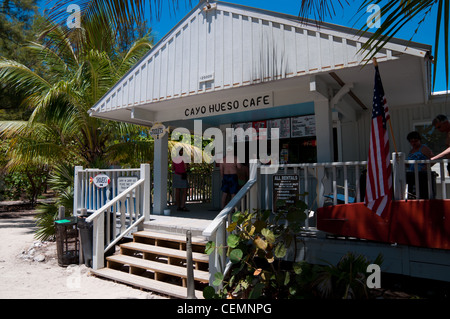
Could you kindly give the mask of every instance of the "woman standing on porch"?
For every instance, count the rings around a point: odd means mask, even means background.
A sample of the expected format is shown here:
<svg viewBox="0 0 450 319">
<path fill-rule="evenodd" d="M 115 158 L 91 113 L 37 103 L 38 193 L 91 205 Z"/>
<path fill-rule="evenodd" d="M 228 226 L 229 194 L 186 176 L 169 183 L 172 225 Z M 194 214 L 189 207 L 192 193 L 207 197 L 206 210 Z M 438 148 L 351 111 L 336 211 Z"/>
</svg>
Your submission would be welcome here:
<svg viewBox="0 0 450 319">
<path fill-rule="evenodd" d="M 435 187 L 433 182 L 431 185 L 431 194 L 429 194 L 428 184 L 427 179 L 427 168 L 426 164 L 422 163 L 418 163 L 418 180 L 416 185 L 416 180 L 414 170 L 415 164 L 410 164 L 407 168 L 406 177 L 406 181 L 408 185 L 409 192 L 414 198 L 427 199 L 433 199 L 435 196 Z M 411 145 L 411 149 L 408 155 L 407 160 L 428 160 L 433 157 L 433 153 L 431 149 L 425 145 L 421 143 L 422 138 L 420 134 L 416 131 L 412 131 L 407 135 L 407 139 Z M 418 191 L 419 191 L 421 196 L 417 197 Z"/>
<path fill-rule="evenodd" d="M 172 163 L 173 177 L 173 182 L 172 186 L 175 190 L 175 199 L 178 211 L 184 211 L 188 212 L 189 210 L 186 208 L 187 190 L 189 186 L 187 178 L 188 164 L 185 163 L 183 159 L 183 148 L 180 149 L 180 155 L 173 159 Z"/>
<path fill-rule="evenodd" d="M 433 153 L 431 149 L 425 145 L 421 143 L 421 136 L 417 131 L 413 131 L 407 135 L 407 139 L 411 145 L 411 149 L 408 155 L 407 160 L 427 160 L 433 158 Z M 418 164 L 419 171 L 426 170 L 426 164 Z M 414 171 L 414 164 L 410 164 L 409 171 Z"/>
</svg>

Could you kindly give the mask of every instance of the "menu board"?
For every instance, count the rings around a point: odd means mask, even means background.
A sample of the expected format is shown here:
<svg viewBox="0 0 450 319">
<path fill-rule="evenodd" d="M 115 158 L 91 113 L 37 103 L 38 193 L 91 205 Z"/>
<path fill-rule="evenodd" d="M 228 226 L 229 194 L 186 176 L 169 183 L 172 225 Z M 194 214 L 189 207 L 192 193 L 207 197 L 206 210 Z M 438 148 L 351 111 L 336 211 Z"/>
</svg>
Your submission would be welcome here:
<svg viewBox="0 0 450 319">
<path fill-rule="evenodd" d="M 256 130 L 257 135 L 256 138 L 258 140 L 266 140 L 267 138 L 267 130 L 264 131 L 266 132 L 260 132 L 260 129 L 263 128 L 267 128 L 267 121 L 263 120 L 265 121 L 256 121 L 252 123 L 252 127 Z"/>
<path fill-rule="evenodd" d="M 313 115 L 307 115 L 309 116 L 305 116 L 295 117 L 291 118 L 291 137 L 307 137 L 314 136 L 316 135 L 315 120 L 315 116 Z"/>
<path fill-rule="evenodd" d="M 316 136 L 315 115 L 308 115 L 306 116 L 300 116 L 296 117 L 275 119 L 232 124 L 232 129 L 242 128 L 244 132 L 249 128 L 252 127 L 256 130 L 256 136 L 252 139 L 281 139 L 301 137 L 309 137 Z M 250 141 L 248 135 L 240 136 L 235 135 L 234 140 L 238 142 Z M 272 135 L 271 128 L 279 128 L 278 135 Z M 260 128 L 267 128 L 266 133 L 260 134 Z"/>
<path fill-rule="evenodd" d="M 290 118 L 283 118 L 281 119 L 277 119 L 269 120 L 268 123 L 268 139 L 277 139 L 277 138 L 281 139 L 286 138 L 290 138 L 291 134 L 290 133 L 291 128 L 290 125 Z M 278 128 L 279 130 L 279 134 L 277 135 L 272 135 L 271 128 Z"/>
<path fill-rule="evenodd" d="M 243 133 L 242 135 L 238 134 L 237 135 L 235 131 L 234 140 L 236 142 L 240 142 L 249 141 L 249 136 L 247 135 L 245 135 L 245 133 L 247 129 L 252 127 L 253 123 L 254 122 L 248 122 L 244 123 L 238 123 L 232 124 L 232 128 L 235 130 L 239 128 L 241 128 L 243 129 Z"/>
</svg>

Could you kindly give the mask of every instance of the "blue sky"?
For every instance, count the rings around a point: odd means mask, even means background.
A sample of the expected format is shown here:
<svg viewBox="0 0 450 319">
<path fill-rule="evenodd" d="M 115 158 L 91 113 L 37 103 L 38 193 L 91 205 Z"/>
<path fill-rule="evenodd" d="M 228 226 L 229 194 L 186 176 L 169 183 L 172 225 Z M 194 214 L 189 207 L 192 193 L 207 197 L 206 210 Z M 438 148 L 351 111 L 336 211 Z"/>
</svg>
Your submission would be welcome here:
<svg viewBox="0 0 450 319">
<path fill-rule="evenodd" d="M 159 21 L 151 20 L 148 25 L 151 26 L 156 40 L 158 40 L 168 33 L 198 2 L 196 0 L 192 0 L 192 7 L 187 4 L 189 0 L 178 0 L 179 4 L 179 8 L 174 13 L 168 9 L 168 1 L 162 0 L 163 7 L 161 19 Z M 401 32 L 395 36 L 398 38 L 410 40 L 413 35 L 412 41 L 432 45 L 434 51 L 434 44 L 437 12 L 435 7 L 435 11 L 430 13 L 415 35 L 413 34 L 416 29 L 419 22 L 423 17 L 419 16 L 413 21 L 402 28 Z M 361 13 L 357 14 L 358 8 L 362 1 L 348 0 L 343 0 L 344 6 L 342 9 L 335 0 L 335 15 L 325 18 L 325 21 L 331 23 L 359 29 L 365 23 L 370 14 L 369 12 L 361 16 Z M 225 0 L 225 2 L 234 3 L 297 16 L 299 12 L 301 0 Z M 435 91 L 442 91 L 446 89 L 445 72 L 441 62 L 438 69 Z M 440 58 L 442 62 L 444 58 L 443 45 L 443 40 L 440 48 Z M 441 39 L 444 40 L 443 32 L 441 32 Z M 42 0 L 41 1 L 46 2 L 49 0 Z M 375 32 L 375 29 L 370 30 Z"/>
</svg>

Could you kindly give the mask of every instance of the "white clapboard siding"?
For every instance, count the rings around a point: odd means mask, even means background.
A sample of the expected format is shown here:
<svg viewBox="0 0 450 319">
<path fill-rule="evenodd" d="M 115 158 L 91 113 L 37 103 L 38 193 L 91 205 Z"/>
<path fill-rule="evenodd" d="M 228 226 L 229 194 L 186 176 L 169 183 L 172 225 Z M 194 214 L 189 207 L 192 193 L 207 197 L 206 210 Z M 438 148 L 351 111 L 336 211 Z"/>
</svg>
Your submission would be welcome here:
<svg viewBox="0 0 450 319">
<path fill-rule="evenodd" d="M 314 24 L 300 24 L 295 17 L 237 5 L 217 2 L 216 7 L 210 10 L 204 10 L 205 3 L 201 2 L 181 21 L 142 59 L 91 109 L 91 113 L 96 114 L 193 95 L 264 82 L 355 66 L 361 63 L 363 56 L 358 51 L 365 39 L 357 37 L 355 30 L 331 25 L 324 25 L 319 28 Z M 396 59 L 402 54 L 425 56 L 425 50 L 406 47 L 398 43 L 390 43 L 376 56 L 381 61 Z M 200 81 L 201 76 L 213 77 L 208 81 Z"/>
</svg>

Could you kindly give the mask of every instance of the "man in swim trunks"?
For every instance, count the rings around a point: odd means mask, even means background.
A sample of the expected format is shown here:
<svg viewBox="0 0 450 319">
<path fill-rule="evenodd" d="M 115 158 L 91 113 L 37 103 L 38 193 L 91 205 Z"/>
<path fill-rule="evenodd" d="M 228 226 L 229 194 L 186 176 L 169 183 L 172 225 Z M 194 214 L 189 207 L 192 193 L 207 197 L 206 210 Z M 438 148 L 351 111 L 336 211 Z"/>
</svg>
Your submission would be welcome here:
<svg viewBox="0 0 450 319">
<path fill-rule="evenodd" d="M 227 147 L 227 155 L 223 159 L 222 163 L 220 165 L 220 172 L 222 179 L 222 185 L 221 189 L 223 193 L 222 196 L 222 210 L 226 206 L 228 197 L 230 194 L 232 199 L 236 195 L 239 190 L 238 177 L 238 169 L 241 169 L 241 165 L 238 161 L 236 156 L 234 156 L 233 148 Z"/>
</svg>

